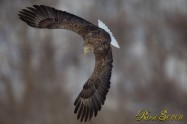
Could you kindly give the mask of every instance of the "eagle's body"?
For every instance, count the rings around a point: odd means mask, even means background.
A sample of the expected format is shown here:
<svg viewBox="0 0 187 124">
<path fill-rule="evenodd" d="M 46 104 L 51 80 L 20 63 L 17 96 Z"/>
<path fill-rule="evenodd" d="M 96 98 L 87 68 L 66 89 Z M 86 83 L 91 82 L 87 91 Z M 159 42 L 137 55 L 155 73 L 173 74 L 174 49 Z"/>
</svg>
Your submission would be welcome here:
<svg viewBox="0 0 187 124">
<path fill-rule="evenodd" d="M 112 61 L 113 63 L 112 55 L 112 51 L 110 45 L 111 40 L 110 36 L 106 31 L 91 23 L 79 17 L 64 11 L 57 10 L 51 7 L 46 6 L 42 5 L 33 5 L 33 7 L 27 7 L 27 9 L 25 9 L 21 10 L 19 15 L 20 19 L 27 23 L 29 25 L 33 27 L 39 28 L 58 29 L 65 29 L 73 31 L 77 33 L 83 37 L 84 41 L 84 49 L 86 52 L 89 51 L 93 51 L 95 56 L 95 66 L 93 74 L 91 76 L 86 82 L 83 87 L 83 89 L 78 96 L 74 103 L 75 107 L 75 111 L 74 112 L 78 114 L 76 118 L 86 121 L 91 119 L 93 115 L 96 116 L 98 112 L 101 108 L 101 105 L 103 105 L 106 98 L 106 96 L 110 87 L 110 81 L 112 69 Z"/>
</svg>

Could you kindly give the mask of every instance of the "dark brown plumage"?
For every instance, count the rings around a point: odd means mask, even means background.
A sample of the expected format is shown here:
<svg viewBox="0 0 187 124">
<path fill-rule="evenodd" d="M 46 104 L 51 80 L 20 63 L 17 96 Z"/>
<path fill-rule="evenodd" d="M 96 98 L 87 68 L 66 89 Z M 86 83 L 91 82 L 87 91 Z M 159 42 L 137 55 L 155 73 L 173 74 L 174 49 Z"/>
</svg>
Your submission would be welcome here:
<svg viewBox="0 0 187 124">
<path fill-rule="evenodd" d="M 61 29 L 65 29 L 73 31 L 79 34 L 83 37 L 84 41 L 84 50 L 87 51 L 93 51 L 95 56 L 95 66 L 93 74 L 91 76 L 84 85 L 82 90 L 76 99 L 74 103 L 75 107 L 74 113 L 77 113 L 77 118 L 81 120 L 87 122 L 86 121 L 91 119 L 92 117 L 97 115 L 98 111 L 100 111 L 101 107 L 104 103 L 106 98 L 106 96 L 110 87 L 110 81 L 112 69 L 112 53 L 110 45 L 111 40 L 109 34 L 105 31 L 97 26 L 79 17 L 64 11 L 54 9 L 54 8 L 42 5 L 33 5 L 33 7 L 27 7 L 27 9 L 22 9 L 19 13 L 19 18 L 25 22 L 29 25 L 36 28 Z"/>
</svg>

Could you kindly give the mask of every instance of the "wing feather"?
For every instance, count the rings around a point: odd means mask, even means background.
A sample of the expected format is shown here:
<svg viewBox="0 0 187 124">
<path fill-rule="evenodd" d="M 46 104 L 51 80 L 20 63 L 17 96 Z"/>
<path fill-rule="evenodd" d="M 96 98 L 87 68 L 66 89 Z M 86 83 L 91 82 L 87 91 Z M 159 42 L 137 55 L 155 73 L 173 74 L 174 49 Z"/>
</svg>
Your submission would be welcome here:
<svg viewBox="0 0 187 124">
<path fill-rule="evenodd" d="M 88 114 L 89 114 L 89 121 L 90 121 L 93 115 L 93 103 L 91 101 L 90 106 L 89 110 L 90 110 Z"/>
<path fill-rule="evenodd" d="M 77 119 L 79 119 L 83 110 L 84 106 L 84 104 L 81 104 L 81 106 L 78 112 Z"/>
</svg>

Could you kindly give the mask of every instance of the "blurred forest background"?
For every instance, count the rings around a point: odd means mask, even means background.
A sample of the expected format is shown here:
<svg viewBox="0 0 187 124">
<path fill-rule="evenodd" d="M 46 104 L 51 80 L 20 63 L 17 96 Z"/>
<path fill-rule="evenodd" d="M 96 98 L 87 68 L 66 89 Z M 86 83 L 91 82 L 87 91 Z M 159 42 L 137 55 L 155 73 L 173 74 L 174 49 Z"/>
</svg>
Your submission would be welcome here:
<svg viewBox="0 0 187 124">
<path fill-rule="evenodd" d="M 73 112 L 74 108 L 73 102 L 81 90 L 83 85 L 93 71 L 94 65 L 94 55 L 91 53 L 85 56 L 82 53 L 82 38 L 78 35 L 69 31 L 61 30 L 33 29 L 20 20 L 17 15 L 19 10 L 34 4 L 42 4 L 54 7 L 58 9 L 64 10 L 79 16 L 97 25 L 97 20 L 100 19 L 108 25 L 119 43 L 121 48 L 117 49 L 113 47 L 114 65 L 111 81 L 111 87 L 104 105 L 96 118 L 93 118 L 89 124 L 129 124 L 162 123 L 158 121 L 142 121 L 138 122 L 133 118 L 138 111 L 144 109 L 150 109 L 152 113 L 159 115 L 163 109 L 167 109 L 169 114 L 184 114 L 184 121 L 165 121 L 166 124 L 187 124 L 187 0 L 88 0 L 16 0 L 0 0 L 0 124 L 74 124 L 80 123 Z"/>
</svg>

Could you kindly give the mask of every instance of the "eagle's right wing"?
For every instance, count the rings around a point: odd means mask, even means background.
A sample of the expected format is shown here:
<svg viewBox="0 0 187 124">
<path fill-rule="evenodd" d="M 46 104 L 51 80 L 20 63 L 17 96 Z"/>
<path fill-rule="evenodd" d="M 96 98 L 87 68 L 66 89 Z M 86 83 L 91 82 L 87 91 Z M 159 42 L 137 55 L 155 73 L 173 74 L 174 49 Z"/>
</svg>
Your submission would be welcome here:
<svg viewBox="0 0 187 124">
<path fill-rule="evenodd" d="M 90 31 L 95 29 L 96 31 L 98 28 L 98 27 L 87 21 L 79 17 L 72 14 L 68 13 L 65 11 L 58 10 L 54 8 L 42 5 L 33 5 L 33 7 L 27 7 L 27 9 L 22 9 L 19 14 L 18 13 L 20 19 L 27 23 L 29 25 L 33 27 L 40 28 L 59 29 L 65 29 L 73 31 L 79 34 L 83 37 Z"/>
</svg>

